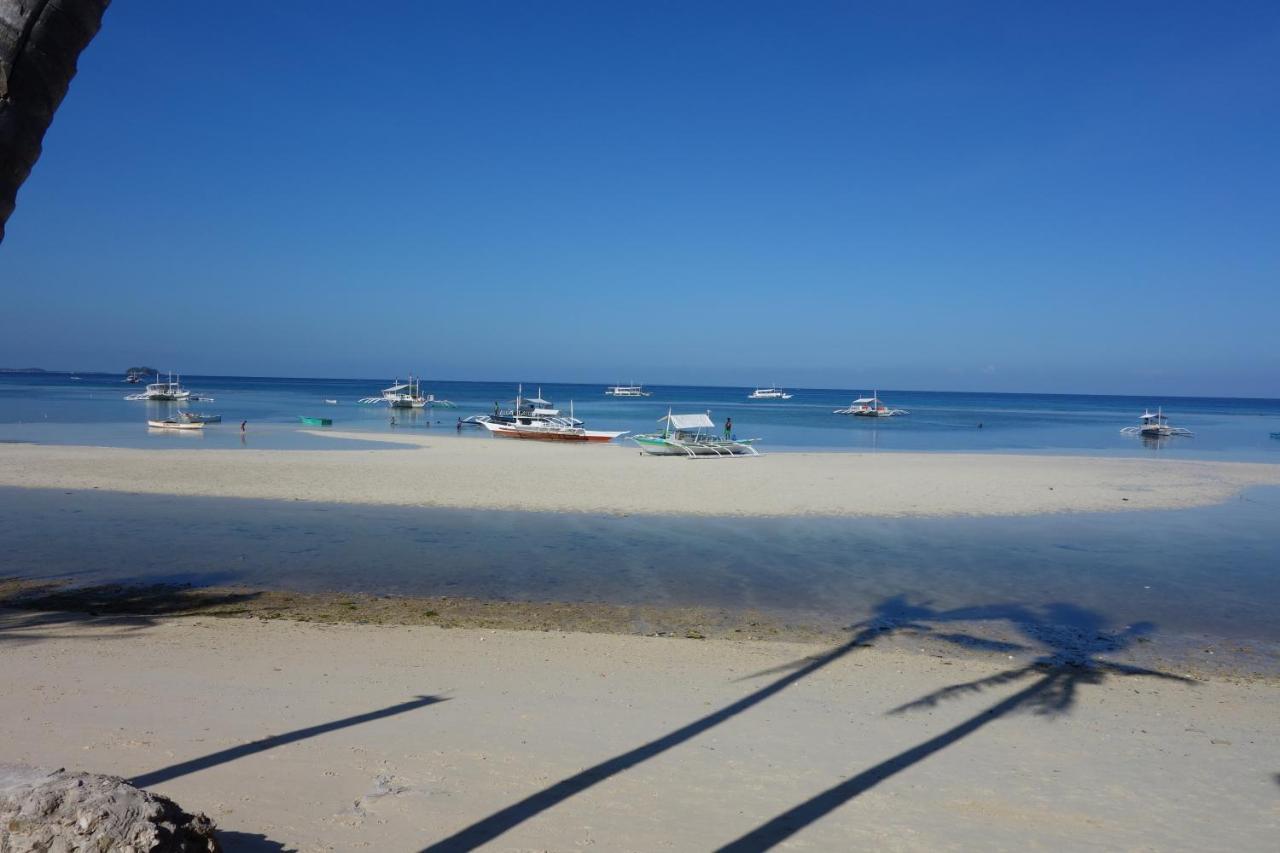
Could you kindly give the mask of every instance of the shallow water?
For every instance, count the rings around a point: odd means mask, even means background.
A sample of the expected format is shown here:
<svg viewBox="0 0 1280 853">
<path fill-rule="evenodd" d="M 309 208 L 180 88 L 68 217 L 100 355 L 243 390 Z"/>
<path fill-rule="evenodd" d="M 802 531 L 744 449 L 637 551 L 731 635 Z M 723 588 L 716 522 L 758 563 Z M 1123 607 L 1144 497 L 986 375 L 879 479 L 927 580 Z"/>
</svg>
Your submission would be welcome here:
<svg viewBox="0 0 1280 853">
<path fill-rule="evenodd" d="M 525 382 L 526 393 L 539 391 L 566 411 L 572 400 L 575 414 L 594 428 L 649 432 L 670 407 L 678 412 L 710 412 L 718 423 L 731 416 L 739 437 L 760 437 L 765 451 L 805 450 L 1021 452 L 1164 456 L 1280 462 L 1280 441 L 1269 437 L 1280 430 L 1280 401 L 1201 398 L 1157 398 L 1068 395 L 947 393 L 880 390 L 886 403 L 910 410 L 910 415 L 889 419 L 865 419 L 832 414 L 866 389 L 800 389 L 787 401 L 746 401 L 747 388 L 653 386 L 650 399 L 605 398 L 602 386 Z M 183 386 L 214 401 L 190 403 L 189 409 L 223 415 L 225 423 L 194 435 L 148 431 L 144 421 L 173 413 L 175 405 L 124 401 L 123 397 L 141 386 L 124 384 L 118 376 L 84 375 L 79 381 L 60 374 L 0 374 L 0 439 L 155 448 L 191 447 L 326 448 L 339 443 L 305 435 L 297 419 L 301 416 L 333 417 L 335 429 L 368 432 L 371 438 L 393 431 L 418 430 L 453 437 L 458 416 L 491 412 L 496 401 L 505 405 L 516 392 L 516 383 L 424 382 L 423 390 L 458 403 L 458 408 L 395 413 L 396 427 L 385 407 L 359 405 L 356 401 L 390 384 L 390 380 L 285 379 L 183 376 Z M 1194 430 L 1196 436 L 1149 443 L 1119 433 L 1120 428 L 1134 423 L 1142 409 L 1163 406 L 1175 424 Z M 462 438 L 491 440 L 482 430 L 463 430 Z M 249 421 L 246 441 L 241 445 L 238 424 Z"/>
<path fill-rule="evenodd" d="M 877 603 L 897 596 L 938 609 L 1019 605 L 1088 630 L 1154 622 L 1164 643 L 1186 646 L 1203 638 L 1280 649 L 1280 528 L 1280 489 L 1256 489 L 1222 505 L 1178 511 L 1072 514 L 1011 518 L 779 519 L 624 517 L 364 506 L 0 488 L 0 575 L 77 581 L 235 583 L 301 590 L 468 596 L 505 600 L 538 600 L 760 609 L 824 628 L 866 619 Z"/>
</svg>

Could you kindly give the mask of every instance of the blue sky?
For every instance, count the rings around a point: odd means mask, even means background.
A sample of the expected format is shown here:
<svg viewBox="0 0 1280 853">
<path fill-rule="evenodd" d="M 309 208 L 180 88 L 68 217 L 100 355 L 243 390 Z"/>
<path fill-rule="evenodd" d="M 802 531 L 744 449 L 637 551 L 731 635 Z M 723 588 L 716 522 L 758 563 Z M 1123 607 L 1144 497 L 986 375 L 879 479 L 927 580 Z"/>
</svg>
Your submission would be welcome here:
<svg viewBox="0 0 1280 853">
<path fill-rule="evenodd" d="M 139 361 L 188 373 L 387 377 L 411 370 L 438 378 L 672 382 L 972 390 L 1280 396 L 1280 3 L 1230 3 L 385 3 L 364 14 L 348 3 L 189 4 L 154 1 L 113 4 L 86 55 L 0 247 L 0 365 L 113 370 Z"/>
</svg>

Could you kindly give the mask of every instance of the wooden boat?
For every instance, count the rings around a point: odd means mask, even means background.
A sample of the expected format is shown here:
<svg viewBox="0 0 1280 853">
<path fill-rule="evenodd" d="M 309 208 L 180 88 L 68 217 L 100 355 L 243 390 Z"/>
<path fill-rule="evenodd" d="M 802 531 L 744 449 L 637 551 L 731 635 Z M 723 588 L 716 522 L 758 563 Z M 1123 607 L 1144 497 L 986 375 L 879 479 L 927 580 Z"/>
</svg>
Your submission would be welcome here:
<svg viewBox="0 0 1280 853">
<path fill-rule="evenodd" d="M 305 416 L 301 416 L 300 420 L 303 425 L 314 426 L 332 426 L 333 420 L 329 418 Z"/>
<path fill-rule="evenodd" d="M 161 420 L 147 420 L 148 427 L 158 429 L 187 430 L 203 429 L 204 424 L 200 422 L 190 422 L 183 420 L 170 418 Z"/>
<path fill-rule="evenodd" d="M 707 414 L 673 414 L 669 411 L 668 415 L 658 420 L 663 424 L 662 432 L 632 436 L 631 440 L 637 443 L 643 453 L 658 456 L 683 456 L 689 458 L 716 458 L 760 455 L 753 445 L 758 439 L 723 438 L 715 434 L 715 425 Z"/>
<path fill-rule="evenodd" d="M 748 395 L 748 399 L 752 400 L 767 399 L 776 399 L 787 400 L 792 399 L 792 394 L 788 393 L 782 389 L 776 388 L 758 388 L 754 390 Z"/>
<path fill-rule="evenodd" d="M 1139 425 L 1122 428 L 1121 433 L 1129 435 L 1138 435 L 1144 438 L 1178 436 L 1192 436 L 1193 434 L 1189 429 L 1171 426 L 1168 422 L 1168 417 L 1163 415 L 1162 407 L 1158 407 L 1157 413 L 1150 413 L 1148 409 L 1140 417 Z"/>
<path fill-rule="evenodd" d="M 889 417 L 910 414 L 907 410 L 886 407 L 878 398 L 878 392 L 873 392 L 872 396 L 855 399 L 848 408 L 835 410 L 834 414 L 850 415 L 865 417 Z"/>
<path fill-rule="evenodd" d="M 584 429 L 579 421 L 573 417 L 572 408 L 569 417 L 561 416 L 558 410 L 527 406 L 531 401 L 523 399 L 522 386 L 511 414 L 486 417 L 480 424 L 491 433 L 502 437 L 554 441 L 604 443 L 623 435 L 626 431 L 601 431 Z M 533 399 L 541 403 L 549 403 L 542 399 L 539 388 L 539 396 Z"/>
<path fill-rule="evenodd" d="M 181 411 L 177 413 L 181 419 L 189 423 L 216 424 L 222 422 L 222 416 L 197 413 L 186 411 Z"/>
</svg>

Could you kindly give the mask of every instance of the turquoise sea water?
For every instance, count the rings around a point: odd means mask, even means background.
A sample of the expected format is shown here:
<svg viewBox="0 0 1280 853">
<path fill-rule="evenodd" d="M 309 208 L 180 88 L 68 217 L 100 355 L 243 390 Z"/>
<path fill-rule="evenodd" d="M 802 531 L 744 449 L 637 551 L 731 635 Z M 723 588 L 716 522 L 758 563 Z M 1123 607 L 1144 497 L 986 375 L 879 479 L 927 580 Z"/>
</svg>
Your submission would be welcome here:
<svg viewBox="0 0 1280 853">
<path fill-rule="evenodd" d="M 886 404 L 911 411 L 909 415 L 890 419 L 864 419 L 832 414 L 855 397 L 876 389 L 792 389 L 793 400 L 747 401 L 748 388 L 649 385 L 653 397 L 637 399 L 605 397 L 604 386 L 545 382 L 525 381 L 526 395 L 539 390 L 567 413 L 572 400 L 574 413 L 592 428 L 649 432 L 669 408 L 677 412 L 709 412 L 718 423 L 732 417 L 738 437 L 761 437 L 764 451 L 803 450 L 1021 452 L 1178 457 L 1280 462 L 1280 442 L 1269 435 L 1280 430 L 1280 400 L 937 392 L 878 390 Z M 124 401 L 123 396 L 142 387 L 123 383 L 117 375 L 81 374 L 77 381 L 64 374 L 0 374 L 0 440 L 147 447 L 252 447 L 261 448 L 351 446 L 347 443 L 303 434 L 299 415 L 331 417 L 337 430 L 365 432 L 371 441 L 391 431 L 390 412 L 383 406 L 362 406 L 355 401 L 391 384 L 391 379 L 348 380 L 183 376 L 183 386 L 214 401 L 189 403 L 190 410 L 221 414 L 225 423 L 194 434 L 148 432 L 144 421 L 171 413 L 175 405 Z M 486 413 L 515 396 L 517 383 L 425 381 L 423 391 L 457 403 L 458 408 L 395 413 L 397 430 L 433 429 L 455 437 L 456 417 Z M 1195 436 L 1150 443 L 1119 433 L 1145 409 L 1162 406 L 1174 424 L 1193 430 Z M 462 438 L 492 440 L 481 430 L 463 430 Z M 237 425 L 244 419 L 250 423 L 243 444 Z"/>
</svg>

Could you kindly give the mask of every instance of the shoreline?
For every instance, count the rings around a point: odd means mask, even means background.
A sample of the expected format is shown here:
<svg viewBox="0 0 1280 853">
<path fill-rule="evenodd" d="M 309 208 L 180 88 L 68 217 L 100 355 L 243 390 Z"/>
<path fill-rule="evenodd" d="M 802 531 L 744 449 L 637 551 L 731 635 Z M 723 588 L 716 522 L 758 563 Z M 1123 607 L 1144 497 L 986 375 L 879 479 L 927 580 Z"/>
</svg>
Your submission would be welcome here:
<svg viewBox="0 0 1280 853">
<path fill-rule="evenodd" d="M 0 445 L 0 487 L 79 490 L 182 496 L 250 498 L 354 504 L 569 513 L 775 517 L 798 516 L 833 517 L 1001 516 L 1188 508 L 1222 503 L 1253 486 L 1280 485 L 1280 464 L 1007 454 L 795 452 L 746 459 L 696 460 L 653 458 L 622 447 L 568 447 L 508 441 L 461 441 L 420 436 L 392 436 L 379 439 L 403 445 L 403 449 L 349 450 L 142 450 L 69 445 Z M 364 440 L 359 433 L 325 433 L 330 437 Z"/>
<path fill-rule="evenodd" d="M 1190 678 L 1280 685 L 1278 650 L 1246 640 L 1165 634 L 1156 642 L 1140 635 L 1135 643 L 1123 639 L 1128 627 L 1109 632 L 1085 631 L 1071 625 L 990 621 L 980 612 L 956 618 L 903 602 L 852 625 L 744 608 L 610 603 L 583 601 L 512 600 L 457 596 L 384 594 L 344 591 L 316 592 L 247 585 L 201 586 L 159 583 L 78 585 L 64 581 L 0 577 L 0 611 L 75 614 L 107 621 L 205 618 L 325 625 L 350 625 L 600 635 L 700 641 L 704 640 L 836 646 L 869 629 L 880 647 L 941 659 L 996 663 L 1025 658 L 1074 665 L 1094 666 L 1097 654 L 1118 665 L 1173 670 Z"/>
</svg>

